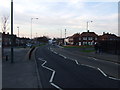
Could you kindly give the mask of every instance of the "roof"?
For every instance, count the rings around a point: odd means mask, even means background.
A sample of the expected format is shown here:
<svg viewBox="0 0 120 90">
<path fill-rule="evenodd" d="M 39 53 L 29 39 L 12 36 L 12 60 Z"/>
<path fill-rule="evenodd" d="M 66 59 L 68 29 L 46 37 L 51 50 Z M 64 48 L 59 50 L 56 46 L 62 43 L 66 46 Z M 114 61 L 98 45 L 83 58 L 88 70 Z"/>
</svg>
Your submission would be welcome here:
<svg viewBox="0 0 120 90">
<path fill-rule="evenodd" d="M 77 33 L 73 35 L 72 38 L 80 37 L 80 35 L 81 34 Z"/>
<path fill-rule="evenodd" d="M 80 36 L 80 37 L 87 36 L 92 36 L 97 37 L 98 35 L 96 33 L 92 32 L 83 32 Z"/>
<path fill-rule="evenodd" d="M 101 38 L 119 38 L 114 34 L 104 34 L 99 37 Z"/>
</svg>

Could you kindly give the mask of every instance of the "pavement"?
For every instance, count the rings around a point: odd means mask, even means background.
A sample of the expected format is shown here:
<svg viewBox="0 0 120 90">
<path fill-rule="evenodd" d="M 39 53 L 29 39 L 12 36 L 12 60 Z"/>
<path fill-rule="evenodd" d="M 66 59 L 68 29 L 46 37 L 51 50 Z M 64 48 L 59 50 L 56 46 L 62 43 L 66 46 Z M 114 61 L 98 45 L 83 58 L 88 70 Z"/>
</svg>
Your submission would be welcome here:
<svg viewBox="0 0 120 90">
<path fill-rule="evenodd" d="M 117 55 L 106 53 L 102 53 L 88 52 L 82 52 L 83 49 L 79 48 L 68 48 L 58 47 L 60 48 L 71 52 L 85 56 L 96 58 L 102 60 L 113 62 L 118 63 L 120 64 L 120 58 L 119 60 L 120 56 L 118 55 Z M 87 49 L 94 50 L 94 48 L 93 48 L 89 48 Z"/>
<path fill-rule="evenodd" d="M 10 49 L 8 48 L 3 50 L 5 51 L 4 55 L 8 55 L 8 61 L 5 60 L 5 58 L 3 59 L 2 64 L 2 86 L 3 90 L 5 88 L 38 88 L 38 83 L 36 71 L 35 60 L 34 61 L 32 57 L 30 61 L 28 58 L 28 53 L 30 49 L 28 48 L 15 48 L 14 51 L 14 63 L 11 63 L 10 56 Z"/>
<path fill-rule="evenodd" d="M 115 79 L 109 78 L 106 75 L 100 68 L 92 68 L 86 65 L 80 63 L 76 60 L 71 60 L 71 59 L 66 57 L 59 52 L 55 51 L 55 48 L 51 47 L 50 48 L 48 44 L 48 46 L 44 46 L 37 48 L 35 55 L 36 55 L 36 60 L 38 67 L 40 77 L 41 81 L 41 84 L 43 88 L 56 88 L 60 90 L 68 88 L 119 88 L 120 82 L 120 81 Z M 87 60 L 81 57 L 80 57 L 78 58 L 84 61 Z M 88 57 L 88 61 L 92 61 L 89 59 Z"/>
<path fill-rule="evenodd" d="M 91 57 L 101 59 L 99 60 L 104 60 L 112 62 L 119 63 L 120 65 L 119 55 L 115 55 L 106 53 L 102 53 L 88 52 L 82 52 L 78 51 L 80 52 L 76 51 L 76 53 L 80 53 L 79 54 Z"/>
</svg>

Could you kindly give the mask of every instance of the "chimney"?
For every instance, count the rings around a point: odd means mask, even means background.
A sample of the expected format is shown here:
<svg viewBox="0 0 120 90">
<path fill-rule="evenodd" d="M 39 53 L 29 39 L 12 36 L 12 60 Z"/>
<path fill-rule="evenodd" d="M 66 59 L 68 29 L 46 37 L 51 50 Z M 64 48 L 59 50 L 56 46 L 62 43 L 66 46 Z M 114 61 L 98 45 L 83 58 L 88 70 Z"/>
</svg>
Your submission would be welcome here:
<svg viewBox="0 0 120 90">
<path fill-rule="evenodd" d="M 103 32 L 103 36 L 105 33 L 106 32 Z"/>
<path fill-rule="evenodd" d="M 7 34 L 9 35 L 9 31 Z"/>
</svg>

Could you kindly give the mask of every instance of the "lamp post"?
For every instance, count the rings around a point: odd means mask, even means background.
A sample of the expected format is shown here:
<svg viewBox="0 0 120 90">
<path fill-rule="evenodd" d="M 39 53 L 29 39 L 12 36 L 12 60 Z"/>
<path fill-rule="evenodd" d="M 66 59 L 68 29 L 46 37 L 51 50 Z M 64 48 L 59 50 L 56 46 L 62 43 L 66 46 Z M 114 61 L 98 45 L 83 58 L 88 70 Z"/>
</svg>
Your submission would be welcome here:
<svg viewBox="0 0 120 90">
<path fill-rule="evenodd" d="M 31 18 L 31 40 L 32 38 L 32 20 L 35 19 L 39 19 L 37 18 Z"/>
<path fill-rule="evenodd" d="M 17 27 L 18 29 L 18 38 L 19 36 L 19 27 Z"/>
<path fill-rule="evenodd" d="M 86 26 L 87 31 L 89 31 L 88 26 L 89 22 L 88 20 L 87 22 L 87 28 Z M 92 23 L 94 21 L 90 21 Z"/>
<path fill-rule="evenodd" d="M 66 36 L 66 28 L 65 30 L 65 34 L 64 45 L 66 45 L 66 40 L 65 42 Z"/>
<path fill-rule="evenodd" d="M 14 43 L 13 38 L 13 0 L 11 0 L 11 62 L 12 64 L 14 60 L 14 56 L 13 52 L 14 52 L 13 48 L 14 44 L 12 43 Z"/>
<path fill-rule="evenodd" d="M 18 47 L 19 45 L 19 27 L 17 27 L 18 29 Z"/>
</svg>

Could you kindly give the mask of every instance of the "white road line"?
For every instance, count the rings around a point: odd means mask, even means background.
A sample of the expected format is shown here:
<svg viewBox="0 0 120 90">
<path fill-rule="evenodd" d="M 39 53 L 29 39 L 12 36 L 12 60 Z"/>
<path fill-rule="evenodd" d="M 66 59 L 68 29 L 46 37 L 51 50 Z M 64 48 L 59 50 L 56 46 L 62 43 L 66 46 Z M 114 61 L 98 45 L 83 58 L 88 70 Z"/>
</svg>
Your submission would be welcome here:
<svg viewBox="0 0 120 90">
<path fill-rule="evenodd" d="M 49 82 L 52 83 L 55 73 L 55 71 L 53 71 L 51 78 Z"/>
<path fill-rule="evenodd" d="M 92 68 L 97 69 L 97 68 L 89 65 L 83 64 L 80 65 L 86 66 Z"/>
<path fill-rule="evenodd" d="M 60 90 L 64 90 L 62 89 L 53 83 L 50 84 L 52 85 L 58 89 Z"/>
<path fill-rule="evenodd" d="M 86 57 L 89 59 L 93 59 L 97 61 L 101 61 L 101 60 L 93 57 Z M 120 65 L 119 63 L 108 61 L 106 59 L 106 62 L 112 63 L 118 65 Z M 103 61 L 104 60 L 102 60 L 102 61 Z"/>
<path fill-rule="evenodd" d="M 79 64 L 77 60 L 75 60 L 76 64 Z"/>
<path fill-rule="evenodd" d="M 58 53 L 54 51 L 55 54 L 59 54 Z"/>
<path fill-rule="evenodd" d="M 67 57 L 61 54 L 59 54 L 60 56 L 66 59 L 67 59 Z"/>
<path fill-rule="evenodd" d="M 100 68 L 97 68 L 106 78 L 107 76 Z"/>
<path fill-rule="evenodd" d="M 93 57 L 87 57 L 90 59 L 99 60 Z"/>
<path fill-rule="evenodd" d="M 48 67 L 44 66 L 47 62 L 47 61 L 42 58 L 38 58 L 38 60 L 40 60 L 44 62 L 41 66 L 44 68 L 45 68 L 53 72 L 51 77 L 49 81 L 51 85 L 55 87 L 60 90 L 62 90 L 62 89 L 53 83 L 52 84 L 53 80 L 53 79 L 55 75 L 55 70 L 52 69 Z"/>
<path fill-rule="evenodd" d="M 119 79 L 112 77 L 107 77 L 114 80 L 120 80 L 120 79 Z"/>
</svg>

